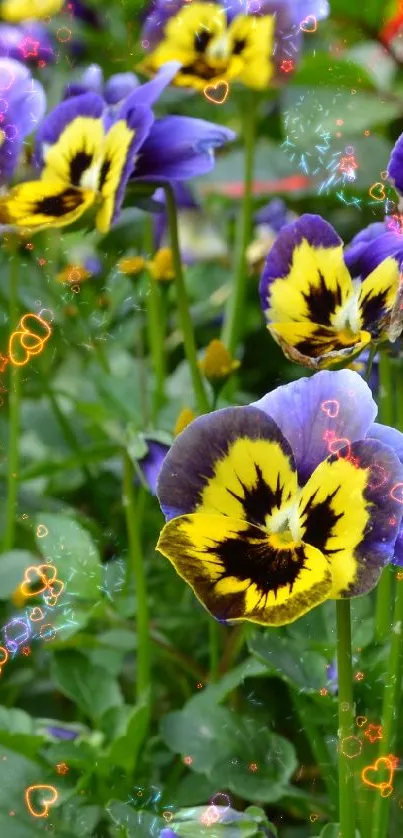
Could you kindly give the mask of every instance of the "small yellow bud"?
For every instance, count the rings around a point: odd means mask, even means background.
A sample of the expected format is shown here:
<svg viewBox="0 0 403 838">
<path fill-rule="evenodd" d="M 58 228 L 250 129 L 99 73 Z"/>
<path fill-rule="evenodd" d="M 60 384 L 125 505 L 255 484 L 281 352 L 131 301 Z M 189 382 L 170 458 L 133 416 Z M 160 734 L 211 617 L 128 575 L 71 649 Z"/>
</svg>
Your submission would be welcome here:
<svg viewBox="0 0 403 838">
<path fill-rule="evenodd" d="M 145 259 L 141 256 L 135 256 L 131 257 L 125 258 L 119 261 L 117 266 L 119 271 L 124 274 L 129 276 L 137 274 L 144 270 L 146 263 Z"/>
<path fill-rule="evenodd" d="M 91 274 L 87 269 L 80 265 L 72 265 L 68 265 L 61 271 L 56 275 L 56 279 L 58 282 L 76 284 L 84 281 L 90 278 Z"/>
<path fill-rule="evenodd" d="M 162 281 L 164 282 L 174 280 L 175 274 L 173 263 L 172 251 L 168 248 L 164 247 L 157 251 L 153 259 L 147 263 L 147 267 L 152 278 L 157 281 Z"/>
<path fill-rule="evenodd" d="M 14 605 L 19 608 L 21 608 L 24 604 L 26 602 L 27 598 L 24 594 L 22 588 L 20 584 L 15 590 L 12 594 L 11 596 L 11 600 Z"/>
<path fill-rule="evenodd" d="M 240 362 L 234 359 L 223 343 L 219 339 L 214 339 L 207 346 L 203 360 L 199 362 L 199 366 L 205 377 L 212 383 L 228 378 L 233 372 L 239 368 Z"/>
<path fill-rule="evenodd" d="M 176 436 L 182 432 L 196 417 L 193 411 L 190 408 L 184 407 L 178 416 L 174 428 L 174 436 Z"/>
</svg>

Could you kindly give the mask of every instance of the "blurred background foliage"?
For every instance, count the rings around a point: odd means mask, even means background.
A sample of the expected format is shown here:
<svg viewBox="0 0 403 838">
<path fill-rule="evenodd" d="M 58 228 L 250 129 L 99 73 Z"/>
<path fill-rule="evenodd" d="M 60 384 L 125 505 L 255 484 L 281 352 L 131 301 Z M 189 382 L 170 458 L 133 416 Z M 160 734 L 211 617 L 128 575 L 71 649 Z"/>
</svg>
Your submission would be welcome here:
<svg viewBox="0 0 403 838">
<path fill-rule="evenodd" d="M 51 310 L 52 336 L 44 352 L 24 367 L 16 549 L 0 557 L 0 604 L 4 639 L 17 636 L 18 654 L 11 655 L 1 675 L 0 738 L 0 833 L 7 838 L 32 838 L 47 831 L 63 838 L 147 838 L 174 823 L 177 834 L 193 838 L 268 835 L 267 816 L 282 838 L 336 837 L 336 697 L 330 669 L 336 652 L 332 605 L 326 604 L 288 628 L 265 631 L 253 628 L 244 637 L 237 628 L 218 626 L 219 658 L 215 680 L 210 676 L 209 617 L 154 547 L 163 519 L 156 500 L 138 481 L 135 490 L 146 569 L 151 635 L 152 692 L 139 697 L 136 687 L 136 587 L 128 560 L 125 512 L 122 501 L 123 463 L 127 452 L 136 471 L 152 435 L 170 442 L 176 419 L 183 408 L 194 409 L 172 288 L 162 288 L 167 320 L 168 399 L 151 419 L 152 372 L 147 339 L 148 276 L 126 276 L 119 268 L 119 259 L 149 252 L 149 215 L 131 205 L 130 193 L 121 219 L 109 235 L 45 232 L 21 245 L 20 311 Z M 282 89 L 261 100 L 254 178 L 255 210 L 279 195 L 293 213 L 319 212 L 336 227 L 346 242 L 369 221 L 382 220 L 393 193 L 382 178 L 393 143 L 403 129 L 403 35 L 384 36 L 386 23 L 402 16 L 396 5 L 380 0 L 331 0 L 331 17 L 306 38 L 301 66 Z M 218 154 L 215 170 L 192 186 L 212 224 L 227 244 L 227 255 L 209 266 L 199 261 L 185 270 L 199 349 L 219 335 L 224 302 L 231 288 L 235 220 L 242 191 L 242 144 L 240 139 Z M 140 29 L 145 7 L 134 0 L 96 0 L 98 27 L 69 20 L 74 48 L 61 43 L 56 66 L 36 70 L 48 93 L 49 108 L 59 101 L 63 86 L 91 62 L 100 63 L 106 75 L 135 69 L 142 55 Z M 236 384 L 218 403 L 245 403 L 300 374 L 282 355 L 264 327 L 257 294 L 258 276 L 251 271 Z M 378 724 L 386 647 L 374 640 L 372 599 L 353 601 L 357 716 Z M 29 609 L 43 607 L 42 595 L 25 602 L 18 590 L 26 568 L 53 559 L 65 588 L 42 635 L 20 641 Z M 157 104 L 157 113 L 180 113 L 218 121 L 239 130 L 237 93 L 234 89 L 223 106 L 171 87 Z M 351 763 L 357 779 L 357 794 L 370 818 L 373 791 L 360 783 L 360 770 L 375 759 L 376 745 L 364 737 L 358 722 Z M 47 817 L 34 817 L 28 810 L 23 792 L 35 783 L 57 788 L 58 796 Z M 101 260 L 101 272 L 84 282 L 62 283 L 55 277 L 69 265 L 82 263 L 87 252 Z M 243 820 L 213 826 L 199 820 L 200 808 L 212 803 L 246 812 Z M 390 835 L 403 834 L 403 782 L 396 772 Z M 7 453 L 8 372 L 2 372 L 1 383 L 0 439 Z M 9 241 L 3 238 L 0 303 L 7 312 Z M 346 183 L 337 165 L 346 153 L 356 160 L 355 178 Z M 0 320 L 0 352 L 6 352 L 9 330 L 6 314 Z M 0 463 L 1 490 L 4 497 L 6 459 Z"/>
</svg>

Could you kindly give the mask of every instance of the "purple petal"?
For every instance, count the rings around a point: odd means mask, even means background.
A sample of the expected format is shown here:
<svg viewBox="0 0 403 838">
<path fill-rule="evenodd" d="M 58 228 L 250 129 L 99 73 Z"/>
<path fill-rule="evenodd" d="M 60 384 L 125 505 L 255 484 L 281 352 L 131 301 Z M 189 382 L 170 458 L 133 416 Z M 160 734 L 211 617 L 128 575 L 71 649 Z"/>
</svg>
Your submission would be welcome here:
<svg viewBox="0 0 403 838">
<path fill-rule="evenodd" d="M 0 58 L 0 127 L 4 133 L 4 140 L 0 148 L 0 177 L 3 182 L 11 177 L 18 162 L 24 138 L 33 131 L 42 118 L 46 108 L 46 98 L 41 84 L 32 79 L 29 69 L 13 59 Z"/>
<path fill-rule="evenodd" d="M 138 86 L 130 95 L 124 103 L 120 112 L 120 116 L 125 116 L 129 112 L 130 108 L 139 105 L 145 105 L 152 106 L 157 100 L 163 91 L 169 84 L 176 74 L 181 64 L 177 61 L 172 61 L 166 63 L 156 75 L 150 81 Z"/>
<path fill-rule="evenodd" d="M 148 449 L 147 454 L 139 461 L 139 465 L 152 494 L 156 495 L 157 482 L 162 465 L 163 462 L 169 450 L 170 446 L 166 445 L 155 440 L 146 438 Z"/>
<path fill-rule="evenodd" d="M 350 444 L 365 438 L 377 414 L 377 408 L 369 388 L 358 373 L 348 370 L 339 371 L 322 371 L 309 378 L 302 378 L 289 384 L 281 386 L 252 404 L 274 420 L 290 444 L 296 461 L 299 481 L 302 486 L 306 482 L 318 464 L 336 451 L 341 444 L 340 440 L 347 440 Z"/>
<path fill-rule="evenodd" d="M 267 310 L 267 305 L 271 284 L 277 279 L 288 276 L 292 263 L 295 249 L 304 239 L 313 247 L 320 248 L 332 248 L 341 245 L 342 241 L 331 225 L 318 215 L 304 214 L 297 220 L 283 227 L 268 254 L 259 287 L 263 311 Z"/>
<path fill-rule="evenodd" d="M 140 105 L 132 108 L 126 120 L 128 127 L 134 129 L 135 133 L 127 153 L 119 184 L 115 198 L 115 204 L 111 224 L 115 221 L 119 214 L 127 184 L 132 173 L 134 164 L 135 157 L 149 134 L 154 118 L 153 114 L 148 106 Z"/>
<path fill-rule="evenodd" d="M 387 169 L 389 178 L 398 192 L 403 193 L 403 134 L 401 134 L 396 143 L 391 153 Z"/>
<path fill-rule="evenodd" d="M 55 61 L 56 57 L 53 46 L 53 42 L 45 26 L 35 21 L 31 21 L 18 26 L 14 26 L 4 23 L 0 24 L 0 56 L 9 57 L 21 62 L 34 63 L 41 61 L 48 63 Z"/>
<path fill-rule="evenodd" d="M 165 178 L 169 180 L 183 180 L 206 173 L 214 167 L 214 156 L 213 149 L 235 139 L 234 132 L 220 125 L 195 118 L 178 116 L 168 116 L 156 121 L 140 153 L 134 170 L 133 177 L 148 180 Z"/>
<path fill-rule="evenodd" d="M 345 262 L 353 277 L 358 277 L 365 278 L 385 259 L 390 256 L 394 256 L 399 261 L 403 261 L 403 237 L 401 233 L 386 229 L 384 224 L 380 223 L 374 223 L 360 233 L 352 240 L 351 245 L 345 250 Z"/>
<path fill-rule="evenodd" d="M 86 116 L 96 118 L 102 117 L 104 109 L 104 102 L 101 96 L 95 93 L 90 92 L 82 95 L 70 98 L 57 105 L 46 117 L 39 128 L 36 137 L 35 163 L 39 167 L 43 166 L 43 160 L 42 145 L 47 144 L 52 145 L 56 143 L 64 129 L 76 118 L 80 116 Z"/>
<path fill-rule="evenodd" d="M 108 105 L 115 105 L 127 97 L 139 86 L 139 81 L 133 72 L 126 72 L 113 75 L 105 84 L 104 93 L 104 97 Z M 147 104 L 142 102 L 139 104 Z"/>
<path fill-rule="evenodd" d="M 279 232 L 286 223 L 288 211 L 285 202 L 281 199 L 275 198 L 266 204 L 258 211 L 254 215 L 253 220 L 255 225 L 266 224 L 272 228 L 274 232 Z"/>
<path fill-rule="evenodd" d="M 47 730 L 49 734 L 58 739 L 67 741 L 76 739 L 79 735 L 79 733 L 70 729 L 57 726 L 48 726 Z"/>
<path fill-rule="evenodd" d="M 400 461 L 403 465 L 403 433 L 402 433 L 394 428 L 388 426 L 380 423 L 375 423 L 369 428 L 367 436 L 376 439 L 394 450 Z"/>
</svg>

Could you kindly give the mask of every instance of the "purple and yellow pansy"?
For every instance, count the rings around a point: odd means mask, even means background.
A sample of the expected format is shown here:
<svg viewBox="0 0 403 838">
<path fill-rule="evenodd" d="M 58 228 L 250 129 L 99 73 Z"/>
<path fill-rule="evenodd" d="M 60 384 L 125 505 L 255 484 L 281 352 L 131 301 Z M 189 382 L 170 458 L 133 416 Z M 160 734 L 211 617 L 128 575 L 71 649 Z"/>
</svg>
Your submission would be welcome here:
<svg viewBox="0 0 403 838">
<path fill-rule="evenodd" d="M 77 221 L 88 209 L 95 210 L 95 225 L 99 232 L 106 233 L 118 217 L 129 180 L 181 179 L 203 173 L 214 166 L 214 148 L 234 138 L 234 133 L 224 127 L 201 120 L 174 116 L 156 121 L 151 107 L 176 72 L 179 65 L 174 62 L 164 67 L 154 79 L 137 87 L 115 105 L 110 105 L 101 93 L 88 92 L 72 95 L 56 107 L 44 120 L 38 130 L 36 138 L 36 163 L 41 175 L 38 179 L 17 185 L 7 195 L 0 199 L 0 220 L 3 224 L 35 230 L 49 226 L 62 227 Z"/>
<path fill-rule="evenodd" d="M 334 372 L 327 371 L 280 387 L 249 407 L 226 408 L 196 419 L 178 437 L 163 461 L 156 491 L 167 522 L 161 533 L 157 547 L 189 585 L 206 609 L 218 620 L 233 621 L 245 620 L 268 625 L 282 625 L 293 621 L 327 599 L 350 597 L 365 593 L 375 586 L 384 566 L 393 559 L 403 513 L 403 470 L 390 429 L 373 424 L 377 409 L 368 386 L 355 371 L 345 370 Z"/>
<path fill-rule="evenodd" d="M 270 85 L 279 82 L 295 65 L 300 50 L 304 23 L 308 18 L 316 22 L 328 16 L 329 10 L 327 0 L 242 0 L 231 0 L 227 3 L 199 0 L 189 3 L 184 0 L 155 0 L 144 25 L 142 44 L 148 53 L 141 66 L 146 72 L 155 73 L 166 61 L 177 60 L 182 64 L 174 79 L 176 85 L 202 90 L 208 85 L 213 85 L 223 80 L 227 82 L 236 81 L 255 90 L 264 90 Z"/>
<path fill-rule="evenodd" d="M 296 362 L 315 369 L 327 367 L 354 357 L 373 341 L 387 340 L 394 341 L 401 333 L 403 326 L 400 260 L 390 255 L 385 258 L 364 278 L 354 278 L 347 268 L 342 241 L 331 225 L 319 216 L 306 214 L 281 230 L 267 257 L 260 284 L 261 303 L 269 330 L 288 358 Z"/>
</svg>

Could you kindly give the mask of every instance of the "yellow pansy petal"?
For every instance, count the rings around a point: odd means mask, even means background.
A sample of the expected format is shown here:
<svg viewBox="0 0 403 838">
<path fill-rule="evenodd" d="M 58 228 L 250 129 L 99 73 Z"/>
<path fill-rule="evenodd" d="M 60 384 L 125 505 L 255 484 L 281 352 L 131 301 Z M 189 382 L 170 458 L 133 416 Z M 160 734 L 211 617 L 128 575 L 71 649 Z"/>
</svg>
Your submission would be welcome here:
<svg viewBox="0 0 403 838">
<path fill-rule="evenodd" d="M 79 218 L 94 202 L 95 194 L 91 191 L 67 186 L 59 181 L 46 181 L 26 182 L 14 187 L 5 198 L 0 199 L 0 222 L 28 228 L 38 228 L 46 226 L 53 226 L 60 227 L 70 224 Z"/>
<path fill-rule="evenodd" d="M 393 556 L 395 542 L 402 515 L 402 507 L 396 485 L 401 486 L 402 467 L 395 453 L 389 448 L 372 439 L 350 444 L 348 440 L 329 438 L 330 450 L 339 452 L 318 466 L 302 490 L 299 505 L 299 516 L 296 536 L 315 547 L 329 559 L 333 578 L 331 597 L 354 596 L 364 593 L 374 587 L 384 566 Z"/>
<path fill-rule="evenodd" d="M 10 23 L 18 23 L 30 19 L 39 19 L 58 14 L 61 10 L 65 0 L 2 0 L 0 7 L 0 17 L 4 20 Z"/>
<path fill-rule="evenodd" d="M 237 15 L 229 27 L 229 33 L 231 40 L 231 52 L 233 56 L 238 55 L 242 60 L 242 68 L 237 75 L 238 80 L 247 86 L 257 89 L 263 90 L 267 88 L 274 73 L 274 65 L 271 59 L 273 47 L 274 23 L 274 16 L 267 15 L 259 17 L 252 15 Z"/>
<path fill-rule="evenodd" d="M 354 335 L 350 331 L 340 332 L 333 328 L 320 325 L 316 323 L 296 323 L 292 322 L 284 323 L 275 322 L 268 325 L 268 329 L 287 357 L 296 362 L 314 369 L 322 369 L 337 364 L 346 359 L 352 358 L 361 352 L 363 348 L 371 342 L 371 335 L 367 332 L 362 331 Z"/>
<path fill-rule="evenodd" d="M 167 524 L 162 531 L 157 548 L 173 565 L 180 576 L 190 585 L 197 597 L 212 615 L 220 620 L 246 620 L 267 625 L 283 625 L 293 621 L 327 598 L 332 584 L 328 561 L 317 549 L 306 544 L 283 543 L 277 535 L 270 536 L 265 530 L 248 522 L 218 515 L 196 514 L 178 517 Z"/>
<path fill-rule="evenodd" d="M 129 127 L 125 120 L 120 120 L 111 127 L 106 136 L 104 144 L 104 154 L 99 183 L 99 187 L 103 200 L 101 208 L 97 214 L 96 221 L 98 230 L 103 233 L 108 232 L 113 216 L 117 201 L 123 198 L 124 189 L 123 176 L 124 171 L 129 165 L 129 153 L 135 133 L 134 129 Z M 131 173 L 130 169 L 126 173 L 128 178 Z"/>
<path fill-rule="evenodd" d="M 401 308 L 402 302 L 402 289 L 399 265 L 396 259 L 388 257 L 371 272 L 362 283 L 359 296 L 359 311 L 361 327 L 367 330 L 376 337 L 380 337 L 384 331 L 391 340 L 395 340 L 401 333 L 403 328 L 403 317 Z"/>
<path fill-rule="evenodd" d="M 101 119 L 88 116 L 78 116 L 66 125 L 56 142 L 49 146 L 44 148 L 44 155 L 45 167 L 42 174 L 42 179 L 51 180 L 59 179 L 67 184 L 74 186 L 97 190 L 99 174 L 103 158 L 104 129 Z"/>
</svg>

